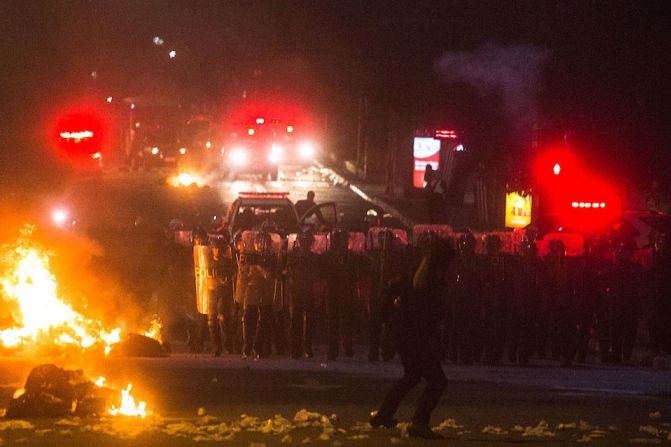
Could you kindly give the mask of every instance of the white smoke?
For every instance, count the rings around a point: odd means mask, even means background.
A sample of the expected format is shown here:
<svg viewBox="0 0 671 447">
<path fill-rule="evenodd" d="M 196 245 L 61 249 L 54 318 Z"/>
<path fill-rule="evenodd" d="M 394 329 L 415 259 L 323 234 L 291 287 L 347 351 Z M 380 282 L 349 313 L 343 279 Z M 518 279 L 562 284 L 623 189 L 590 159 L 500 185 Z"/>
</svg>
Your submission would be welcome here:
<svg viewBox="0 0 671 447">
<path fill-rule="evenodd" d="M 493 42 L 489 42 L 473 51 L 449 52 L 445 53 L 434 61 L 434 71 L 447 82 L 462 81 L 476 88 L 480 96 L 487 97 L 494 95 L 500 97 L 502 112 L 512 124 L 518 128 L 527 127 L 538 120 L 537 96 L 542 91 L 542 69 L 550 54 L 550 50 L 528 45 L 517 45 L 502 47 Z"/>
</svg>

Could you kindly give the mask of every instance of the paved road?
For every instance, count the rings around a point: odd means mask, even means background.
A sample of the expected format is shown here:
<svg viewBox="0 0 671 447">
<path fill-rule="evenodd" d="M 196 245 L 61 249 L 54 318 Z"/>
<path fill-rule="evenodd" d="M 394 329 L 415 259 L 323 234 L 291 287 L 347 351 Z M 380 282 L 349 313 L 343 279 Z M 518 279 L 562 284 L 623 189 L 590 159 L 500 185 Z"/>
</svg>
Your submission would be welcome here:
<svg viewBox="0 0 671 447">
<path fill-rule="evenodd" d="M 141 424 L 112 418 L 60 421 L 51 419 L 26 421 L 38 429 L 24 430 L 0 424 L 0 436 L 9 444 L 36 445 L 197 445 L 229 439 L 228 445 L 323 445 L 334 446 L 425 445 L 419 441 L 406 438 L 403 428 L 371 430 L 365 423 L 368 411 L 376 406 L 400 370 L 399 363 L 368 364 L 362 349 L 354 358 L 325 363 L 321 358 L 295 361 L 283 358 L 249 362 L 233 355 L 215 359 L 208 356 L 179 353 L 164 359 L 109 359 L 99 362 L 79 361 L 92 374 L 103 374 L 120 387 L 131 381 L 138 396 L 146 399 L 156 415 Z M 434 415 L 433 422 L 448 439 L 438 445 L 477 446 L 509 444 L 572 445 L 580 441 L 609 445 L 629 445 L 633 442 L 666 444 L 671 416 L 668 373 L 614 367 L 561 369 L 546 364 L 531 368 L 446 365 L 449 386 Z M 0 358 L 0 398 L 5 402 L 35 361 Z M 408 422 L 419 393 L 414 392 L 407 398 L 398 415 L 402 422 Z M 59 359 L 57 363 L 77 365 L 76 359 Z M 300 413 L 303 408 L 326 417 Z M 200 407 L 206 413 L 208 417 L 197 417 Z M 301 417 L 315 418 L 302 423 Z M 134 439 L 119 441 L 128 435 Z"/>
</svg>

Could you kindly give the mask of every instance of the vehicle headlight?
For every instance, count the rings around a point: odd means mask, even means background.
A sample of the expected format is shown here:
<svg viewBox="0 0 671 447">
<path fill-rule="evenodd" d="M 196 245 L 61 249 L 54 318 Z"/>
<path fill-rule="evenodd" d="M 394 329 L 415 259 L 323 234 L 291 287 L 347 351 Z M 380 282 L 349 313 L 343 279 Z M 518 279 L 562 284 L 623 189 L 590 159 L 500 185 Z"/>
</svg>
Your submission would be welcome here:
<svg viewBox="0 0 671 447">
<path fill-rule="evenodd" d="M 180 148 L 179 151 L 180 155 L 185 155 L 187 153 L 187 149 L 184 147 Z"/>
<path fill-rule="evenodd" d="M 230 156 L 233 164 L 238 166 L 243 165 L 247 162 L 247 154 L 245 150 L 240 148 L 239 148 L 232 151 Z"/>
<path fill-rule="evenodd" d="M 315 153 L 315 147 L 313 143 L 309 142 L 303 142 L 299 147 L 299 153 L 302 158 L 306 159 L 310 159 L 314 157 Z"/>
<path fill-rule="evenodd" d="M 159 148 L 157 147 L 152 147 L 151 151 L 152 155 L 158 155 L 159 153 Z"/>
<path fill-rule="evenodd" d="M 282 155 L 283 149 L 280 145 L 276 144 L 272 144 L 271 150 L 268 156 L 268 160 L 272 163 L 279 163 L 281 159 Z"/>
</svg>

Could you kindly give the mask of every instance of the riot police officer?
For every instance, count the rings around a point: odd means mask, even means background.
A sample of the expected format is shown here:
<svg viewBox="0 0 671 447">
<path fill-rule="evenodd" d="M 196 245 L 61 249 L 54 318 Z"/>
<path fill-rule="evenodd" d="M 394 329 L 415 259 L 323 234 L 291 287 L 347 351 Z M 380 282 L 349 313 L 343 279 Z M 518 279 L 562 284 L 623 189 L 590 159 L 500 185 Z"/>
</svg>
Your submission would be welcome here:
<svg viewBox="0 0 671 447">
<path fill-rule="evenodd" d="M 303 355 L 309 358 L 313 357 L 312 342 L 314 331 L 315 306 L 314 299 L 314 286 L 319 274 L 319 256 L 311 251 L 315 238 L 309 228 L 304 228 L 297 235 L 294 247 L 288 247 L 285 269 L 285 290 L 289 305 L 290 319 L 290 350 L 292 358 L 299 358 Z"/>
<path fill-rule="evenodd" d="M 330 245 L 324 256 L 324 270 L 326 274 L 327 290 L 328 350 L 328 360 L 335 360 L 338 356 L 341 336 L 346 355 L 349 357 L 353 356 L 352 340 L 354 319 L 356 315 L 355 296 L 356 283 L 360 268 L 360 260 L 348 249 L 349 239 L 349 233 L 340 227 L 332 231 L 330 237 Z"/>
<path fill-rule="evenodd" d="M 660 234 L 654 244 L 653 261 L 653 309 L 650 323 L 651 333 L 651 347 L 654 354 L 663 351 L 671 355 L 671 241 L 668 234 Z"/>
<path fill-rule="evenodd" d="M 500 361 L 505 347 L 507 333 L 506 328 L 509 319 L 508 312 L 510 308 L 510 278 L 508 258 L 501 253 L 502 242 L 499 236 L 494 234 L 489 234 L 486 238 L 486 254 L 484 258 L 482 291 L 483 301 L 484 356 L 485 364 L 495 364 Z"/>
<path fill-rule="evenodd" d="M 611 343 L 609 360 L 615 363 L 626 362 L 631 360 L 635 340 L 637 333 L 638 321 L 641 311 L 641 300 L 643 296 L 642 279 L 642 267 L 633 260 L 635 245 L 633 240 L 626 240 L 619 243 L 615 251 L 615 261 L 611 273 L 609 283 L 610 294 L 609 298 L 610 304 L 610 337 Z"/>
<path fill-rule="evenodd" d="M 516 280 L 513 286 L 513 304 L 510 319 L 511 323 L 509 357 L 513 363 L 517 362 L 521 365 L 527 365 L 535 345 L 536 339 L 536 324 L 540 305 L 541 283 L 541 265 L 537 253 L 537 248 L 534 240 L 526 236 L 519 245 L 516 267 Z"/>
<path fill-rule="evenodd" d="M 545 300 L 548 305 L 550 322 L 550 339 L 553 358 L 561 360 L 563 366 L 570 366 L 575 356 L 577 347 L 578 299 L 580 281 L 578 268 L 566 257 L 566 245 L 560 240 L 550 240 L 548 254 L 545 258 Z"/>
<path fill-rule="evenodd" d="M 210 312 L 208 316 L 208 326 L 210 333 L 210 337 L 215 347 L 214 355 L 219 356 L 224 346 L 229 354 L 234 350 L 234 339 L 237 326 L 234 315 L 233 302 L 233 263 L 230 242 L 227 232 L 223 232 L 217 236 L 210 238 L 211 252 L 211 266 L 208 272 L 208 286 L 210 297 Z"/>
<path fill-rule="evenodd" d="M 207 234 L 201 227 L 197 227 L 192 232 L 194 271 L 196 302 L 196 320 L 193 329 L 193 333 L 189 332 L 189 338 L 188 343 L 192 352 L 201 353 L 204 348 L 204 343 L 208 330 L 208 320 L 210 296 L 208 291 L 207 270 L 209 263 L 209 242 Z"/>
<path fill-rule="evenodd" d="M 585 244 L 586 252 L 584 270 L 583 292 L 580 297 L 578 317 L 579 323 L 577 353 L 576 358 L 579 364 L 585 362 L 588 349 L 591 328 L 595 327 L 598 332 L 601 361 L 606 362 L 610 344 L 609 335 L 609 325 L 610 317 L 607 296 L 608 285 L 607 281 L 609 273 L 612 268 L 612 262 L 607 259 L 609 244 L 603 237 L 591 240 Z"/>
<path fill-rule="evenodd" d="M 452 332 L 449 338 L 450 346 L 449 353 L 452 360 L 469 364 L 479 359 L 481 351 L 482 317 L 481 312 L 482 305 L 481 296 L 481 261 L 475 251 L 476 245 L 476 239 L 470 231 L 466 231 L 458 240 L 458 254 L 454 267 L 451 281 L 453 287 L 448 291 L 450 304 L 449 304 L 452 321 L 450 325 Z"/>
<path fill-rule="evenodd" d="M 389 283 L 400 276 L 404 270 L 404 250 L 393 231 L 387 228 L 377 233 L 377 244 L 371 252 L 371 272 L 372 289 L 369 293 L 368 300 L 369 354 L 369 361 L 374 362 L 381 358 L 386 361 L 391 360 L 394 355 L 394 347 L 393 338 L 389 332 L 389 322 L 385 320 L 383 310 L 383 296 Z"/>
<path fill-rule="evenodd" d="M 243 306 L 243 354 L 246 358 L 250 356 L 263 357 L 270 355 L 270 346 L 273 327 L 273 303 L 276 283 L 277 265 L 277 257 L 272 250 L 272 238 L 270 233 L 263 231 L 253 232 L 253 245 L 250 251 L 246 243 L 244 249 L 239 258 L 238 275 L 236 283 L 236 301 Z"/>
</svg>

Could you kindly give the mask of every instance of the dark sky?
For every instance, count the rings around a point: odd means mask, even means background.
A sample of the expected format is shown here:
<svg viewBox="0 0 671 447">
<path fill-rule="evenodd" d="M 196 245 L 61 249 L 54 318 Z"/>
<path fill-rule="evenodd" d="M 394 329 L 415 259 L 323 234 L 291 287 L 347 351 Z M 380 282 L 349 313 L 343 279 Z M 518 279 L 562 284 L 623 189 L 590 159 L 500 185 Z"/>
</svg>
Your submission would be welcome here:
<svg viewBox="0 0 671 447">
<path fill-rule="evenodd" d="M 191 103 L 224 103 L 243 89 L 272 89 L 314 101 L 347 130 L 351 124 L 344 123 L 358 97 L 365 94 L 385 122 L 393 114 L 411 122 L 450 121 L 473 132 L 487 134 L 489 123 L 508 124 L 496 90 L 485 95 L 469 82 L 441 79 L 434 70 L 434 62 L 446 53 L 477 52 L 484 44 L 503 49 L 522 45 L 548 52 L 542 66 L 536 106 L 541 123 L 576 128 L 584 138 L 584 149 L 605 165 L 642 180 L 663 175 L 669 167 L 667 145 L 671 138 L 671 87 L 671 26 L 669 8 L 662 2 L 598 1 L 408 1 L 175 1 L 29 0 L 0 2 L 0 95 L 5 142 L 0 151 L 4 179 L 39 166 L 40 151 L 44 151 L 41 128 L 52 110 L 83 94 L 126 96 L 161 93 Z M 155 34 L 166 40 L 160 48 L 151 43 Z M 166 52 L 174 47 L 178 57 L 170 62 Z M 92 82 L 90 72 L 96 71 L 99 77 Z"/>
</svg>

